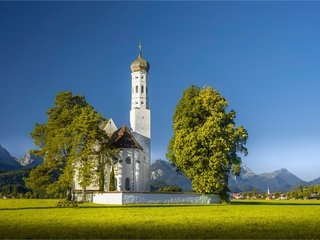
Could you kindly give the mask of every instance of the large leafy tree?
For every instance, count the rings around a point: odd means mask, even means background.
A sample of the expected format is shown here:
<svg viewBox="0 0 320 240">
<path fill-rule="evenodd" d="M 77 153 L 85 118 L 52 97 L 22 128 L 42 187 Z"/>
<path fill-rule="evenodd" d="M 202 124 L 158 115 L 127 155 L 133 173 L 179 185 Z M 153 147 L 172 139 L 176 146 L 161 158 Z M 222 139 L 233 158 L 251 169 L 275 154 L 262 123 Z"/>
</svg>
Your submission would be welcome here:
<svg viewBox="0 0 320 240">
<path fill-rule="evenodd" d="M 75 175 L 75 171 L 77 168 L 79 181 L 84 190 L 96 179 L 100 177 L 108 158 L 112 155 L 114 150 L 110 145 L 108 135 L 102 130 L 101 125 L 104 121 L 101 115 L 95 111 L 93 107 L 87 103 L 84 96 L 74 95 L 70 92 L 62 92 L 57 94 L 54 107 L 50 108 L 47 113 L 49 120 L 45 123 L 36 125 L 31 135 L 37 148 L 34 152 L 38 155 L 44 157 L 44 162 L 36 168 L 31 171 L 29 178 L 26 179 L 26 185 L 30 188 L 43 190 L 48 193 L 52 194 L 68 192 L 68 197 L 70 198 L 73 185 L 73 179 Z M 100 187 L 103 188 L 103 183 Z"/>
<path fill-rule="evenodd" d="M 202 194 L 219 194 L 224 197 L 228 191 L 228 178 L 230 170 L 239 175 L 241 163 L 241 157 L 237 154 L 241 153 L 247 155 L 247 150 L 244 146 L 248 137 L 247 131 L 241 126 L 236 127 L 234 120 L 236 116 L 235 111 L 227 111 L 228 102 L 215 90 L 211 87 L 200 88 L 195 86 L 192 86 L 185 90 L 182 97 L 176 107 L 173 119 L 173 136 L 168 146 L 167 157 L 172 164 L 174 165 L 192 181 L 193 190 Z"/>
</svg>

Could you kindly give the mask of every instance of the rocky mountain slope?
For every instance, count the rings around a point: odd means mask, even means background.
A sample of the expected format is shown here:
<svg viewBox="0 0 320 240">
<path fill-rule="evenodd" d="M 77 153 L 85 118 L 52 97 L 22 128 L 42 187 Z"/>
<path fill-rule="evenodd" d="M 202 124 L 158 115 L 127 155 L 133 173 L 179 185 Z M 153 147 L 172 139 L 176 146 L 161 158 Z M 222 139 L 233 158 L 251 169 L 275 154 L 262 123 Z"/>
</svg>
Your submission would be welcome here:
<svg viewBox="0 0 320 240">
<path fill-rule="evenodd" d="M 266 192 L 269 187 L 271 192 L 285 192 L 289 191 L 293 188 L 298 185 L 303 185 L 316 184 L 320 182 L 320 178 L 310 182 L 306 182 L 302 180 L 296 176 L 285 169 L 278 170 L 271 173 L 256 174 L 246 166 L 242 166 L 240 175 L 236 176 L 231 174 L 229 178 L 229 188 L 232 192 L 236 192 L 253 191 L 254 189 L 259 192 Z M 192 189 L 190 180 L 184 176 L 177 173 L 173 167 L 167 161 L 161 160 L 156 160 L 151 166 L 151 183 L 154 189 L 160 186 L 166 186 L 175 185 L 180 187 L 186 191 L 190 191 Z"/>
<path fill-rule="evenodd" d="M 23 158 L 18 159 L 14 157 L 12 157 L 8 151 L 3 147 L 0 144 L 0 171 L 7 171 L 18 170 L 22 168 L 31 168 L 35 167 L 43 162 L 43 158 L 36 156 L 29 151 L 25 154 Z"/>
<path fill-rule="evenodd" d="M 191 185 L 191 181 L 186 177 L 177 172 L 175 169 L 169 162 L 159 159 L 154 162 L 150 167 L 151 177 L 151 188 L 152 190 L 156 190 L 161 187 L 168 186 L 179 186 L 182 190 L 187 191 L 191 191 L 192 189 Z"/>
<path fill-rule="evenodd" d="M 21 165 L 17 162 L 15 158 L 11 156 L 9 152 L 4 148 L 0 145 L 0 169 L 1 171 L 16 170 L 21 168 Z"/>
<path fill-rule="evenodd" d="M 236 192 L 251 191 L 255 189 L 260 192 L 266 192 L 269 187 L 271 192 L 286 192 L 299 185 L 306 185 L 307 183 L 285 169 L 278 170 L 271 173 L 257 174 L 253 173 L 247 166 L 242 167 L 240 176 L 235 176 L 231 174 L 229 180 L 229 187 L 232 192 Z M 250 175 L 244 177 L 249 170 Z"/>
<path fill-rule="evenodd" d="M 315 185 L 320 184 L 320 177 L 318 178 L 317 178 L 313 180 L 310 182 L 308 183 L 311 185 Z"/>
<path fill-rule="evenodd" d="M 37 166 L 43 162 L 43 160 L 42 158 L 37 156 L 33 154 L 29 151 L 24 155 L 24 157 L 22 158 L 17 160 L 21 165 L 25 167 L 32 168 Z"/>
</svg>

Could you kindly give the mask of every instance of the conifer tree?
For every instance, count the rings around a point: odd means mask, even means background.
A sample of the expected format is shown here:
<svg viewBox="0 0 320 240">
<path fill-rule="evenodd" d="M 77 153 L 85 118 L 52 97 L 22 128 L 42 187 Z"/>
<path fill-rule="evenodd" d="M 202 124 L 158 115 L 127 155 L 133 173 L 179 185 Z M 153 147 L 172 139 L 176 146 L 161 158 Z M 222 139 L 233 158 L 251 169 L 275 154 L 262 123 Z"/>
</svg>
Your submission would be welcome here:
<svg viewBox="0 0 320 240">
<path fill-rule="evenodd" d="M 115 191 L 116 189 L 115 182 L 115 178 L 114 167 L 113 165 L 110 175 L 110 182 L 109 191 Z"/>
</svg>

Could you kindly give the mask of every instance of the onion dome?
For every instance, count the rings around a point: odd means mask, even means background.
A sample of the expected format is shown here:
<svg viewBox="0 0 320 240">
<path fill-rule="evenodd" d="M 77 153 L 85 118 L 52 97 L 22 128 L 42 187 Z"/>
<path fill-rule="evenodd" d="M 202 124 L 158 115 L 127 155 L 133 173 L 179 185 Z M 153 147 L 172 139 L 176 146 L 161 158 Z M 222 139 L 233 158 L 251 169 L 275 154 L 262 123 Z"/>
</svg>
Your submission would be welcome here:
<svg viewBox="0 0 320 240">
<path fill-rule="evenodd" d="M 139 54 L 137 58 L 138 59 L 136 59 L 132 62 L 130 67 L 132 72 L 140 71 L 144 71 L 148 72 L 150 68 L 150 66 L 148 62 L 142 58 L 141 49 L 141 43 L 139 46 Z"/>
</svg>

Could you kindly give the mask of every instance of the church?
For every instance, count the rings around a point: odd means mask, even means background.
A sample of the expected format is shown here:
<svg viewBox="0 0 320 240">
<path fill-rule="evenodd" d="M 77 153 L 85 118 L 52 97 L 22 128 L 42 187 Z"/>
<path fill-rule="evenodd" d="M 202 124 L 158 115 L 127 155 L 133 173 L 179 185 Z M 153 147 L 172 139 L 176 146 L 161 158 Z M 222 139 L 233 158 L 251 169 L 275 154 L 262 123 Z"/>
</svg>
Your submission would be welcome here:
<svg viewBox="0 0 320 240">
<path fill-rule="evenodd" d="M 104 187 L 105 191 L 109 191 L 110 187 L 110 180 L 111 172 L 114 171 L 114 184 L 117 192 L 150 192 L 150 178 L 151 148 L 150 144 L 151 134 L 151 117 L 148 98 L 148 74 L 150 66 L 146 60 L 142 58 L 141 47 L 140 44 L 138 57 L 131 63 L 131 83 L 132 87 L 131 96 L 130 127 L 124 126 L 118 128 L 111 118 L 104 127 L 104 131 L 110 136 L 111 144 L 115 147 L 119 149 L 118 155 L 112 159 L 112 164 L 106 164 L 104 180 Z M 75 192 L 83 190 L 79 183 L 77 170 L 74 177 L 74 188 Z M 90 192 L 99 191 L 99 186 L 98 182 L 93 183 L 85 189 Z"/>
<path fill-rule="evenodd" d="M 87 196 L 89 201 L 100 204 L 147 204 L 172 203 L 205 204 L 216 203 L 221 201 L 220 196 L 216 195 L 210 195 L 206 196 L 193 193 L 158 193 L 150 192 L 150 175 L 151 153 L 151 114 L 148 96 L 148 73 L 150 69 L 150 65 L 142 56 L 140 44 L 138 57 L 130 64 L 131 72 L 131 99 L 130 122 L 130 127 L 124 126 L 118 128 L 111 118 L 102 128 L 110 137 L 111 144 L 119 150 L 117 155 L 112 160 L 108 160 L 104 170 L 104 192 L 99 191 L 98 179 L 93 179 L 93 183 L 86 188 Z M 79 183 L 78 173 L 76 169 L 74 179 L 75 199 L 84 200 L 81 198 L 82 192 L 82 188 Z M 110 191 L 110 178 L 114 176 L 114 183 L 115 191 Z"/>
</svg>

